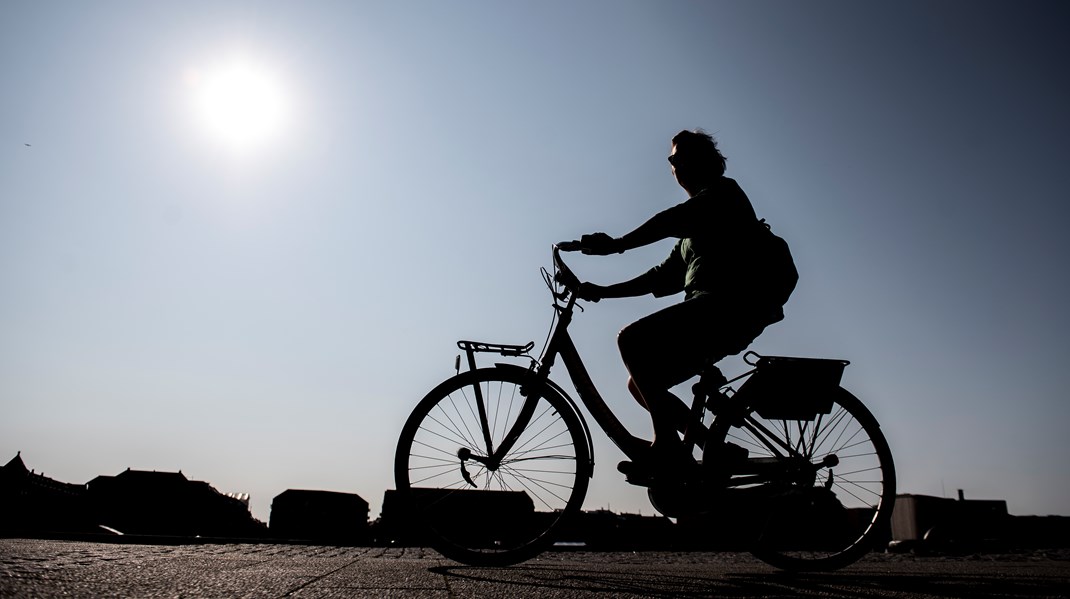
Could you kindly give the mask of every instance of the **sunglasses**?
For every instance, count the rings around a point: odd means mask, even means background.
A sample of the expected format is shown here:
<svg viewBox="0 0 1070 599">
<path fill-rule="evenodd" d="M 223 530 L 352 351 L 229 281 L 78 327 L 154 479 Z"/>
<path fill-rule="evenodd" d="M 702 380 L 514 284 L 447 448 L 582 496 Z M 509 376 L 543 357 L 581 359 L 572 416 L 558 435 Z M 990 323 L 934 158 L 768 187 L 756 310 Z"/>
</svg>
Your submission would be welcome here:
<svg viewBox="0 0 1070 599">
<path fill-rule="evenodd" d="M 667 157 L 668 162 L 674 167 L 678 167 L 684 163 L 688 161 L 682 157 L 681 154 L 672 154 Z"/>
</svg>

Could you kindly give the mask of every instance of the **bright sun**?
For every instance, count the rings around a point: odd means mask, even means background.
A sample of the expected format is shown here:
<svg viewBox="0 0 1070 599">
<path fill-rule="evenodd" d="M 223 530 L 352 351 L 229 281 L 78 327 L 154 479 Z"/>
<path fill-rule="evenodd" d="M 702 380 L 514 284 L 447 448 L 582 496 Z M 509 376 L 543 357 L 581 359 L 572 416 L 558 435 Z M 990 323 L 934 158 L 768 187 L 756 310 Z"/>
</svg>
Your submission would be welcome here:
<svg viewBox="0 0 1070 599">
<path fill-rule="evenodd" d="M 245 151 L 256 148 L 278 137 L 284 127 L 287 110 L 285 95 L 277 78 L 269 71 L 247 60 L 235 60 L 209 69 L 193 71 L 189 78 L 194 90 L 194 98 L 197 115 L 206 133 L 219 143 L 233 150 Z"/>
</svg>

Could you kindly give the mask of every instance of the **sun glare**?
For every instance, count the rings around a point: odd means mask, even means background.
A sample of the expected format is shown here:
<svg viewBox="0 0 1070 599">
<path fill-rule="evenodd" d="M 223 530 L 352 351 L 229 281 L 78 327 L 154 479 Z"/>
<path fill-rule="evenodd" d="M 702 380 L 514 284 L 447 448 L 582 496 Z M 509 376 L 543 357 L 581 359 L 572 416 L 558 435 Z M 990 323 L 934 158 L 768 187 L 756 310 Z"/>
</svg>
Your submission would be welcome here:
<svg viewBox="0 0 1070 599">
<path fill-rule="evenodd" d="M 233 150 L 245 151 L 256 148 L 278 137 L 284 126 L 287 109 L 285 95 L 278 79 L 269 71 L 251 62 L 242 60 L 223 64 L 206 70 L 192 72 L 188 79 L 193 86 L 196 111 L 204 131 L 217 142 Z"/>
</svg>

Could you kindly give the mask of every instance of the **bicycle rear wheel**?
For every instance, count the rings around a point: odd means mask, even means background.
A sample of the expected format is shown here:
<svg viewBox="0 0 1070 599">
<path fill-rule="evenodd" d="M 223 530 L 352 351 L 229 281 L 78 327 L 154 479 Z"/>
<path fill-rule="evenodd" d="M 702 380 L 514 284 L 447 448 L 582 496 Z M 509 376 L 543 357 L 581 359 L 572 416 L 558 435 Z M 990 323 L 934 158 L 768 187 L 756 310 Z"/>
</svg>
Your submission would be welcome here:
<svg viewBox="0 0 1070 599">
<path fill-rule="evenodd" d="M 507 565 L 530 559 L 553 543 L 555 531 L 581 508 L 593 467 L 585 430 L 570 402 L 544 384 L 538 384 L 527 372 L 493 367 L 467 372 L 446 380 L 421 400 L 402 429 L 395 457 L 395 481 L 402 504 L 427 543 L 449 558 L 472 565 Z M 510 451 L 497 462 L 489 458 L 487 438 L 496 450 L 510 434 L 518 435 Z"/>
<path fill-rule="evenodd" d="M 838 387 L 832 390 L 832 410 L 809 420 L 780 420 L 763 418 L 755 412 L 746 415 L 744 426 L 729 429 L 726 440 L 745 447 L 750 453 L 749 463 L 755 471 L 778 467 L 783 474 L 741 492 L 752 493 L 757 500 L 753 525 L 758 534 L 750 551 L 757 557 L 779 568 L 798 571 L 824 571 L 837 569 L 857 561 L 880 540 L 886 540 L 895 497 L 895 471 L 890 449 L 877 421 L 861 401 L 845 390 Z"/>
</svg>

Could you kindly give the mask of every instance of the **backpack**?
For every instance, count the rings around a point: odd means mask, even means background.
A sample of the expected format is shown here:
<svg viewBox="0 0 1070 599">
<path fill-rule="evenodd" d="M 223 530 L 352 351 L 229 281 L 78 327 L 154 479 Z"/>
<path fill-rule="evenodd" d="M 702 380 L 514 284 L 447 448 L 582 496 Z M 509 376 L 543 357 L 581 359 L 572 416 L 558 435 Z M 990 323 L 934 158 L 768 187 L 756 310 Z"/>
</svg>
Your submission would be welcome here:
<svg viewBox="0 0 1070 599">
<path fill-rule="evenodd" d="M 786 241 L 772 232 L 770 225 L 761 218 L 756 237 L 752 264 L 754 279 L 762 296 L 768 299 L 773 306 L 781 307 L 786 303 L 797 284 L 799 277 L 790 249 Z"/>
</svg>

